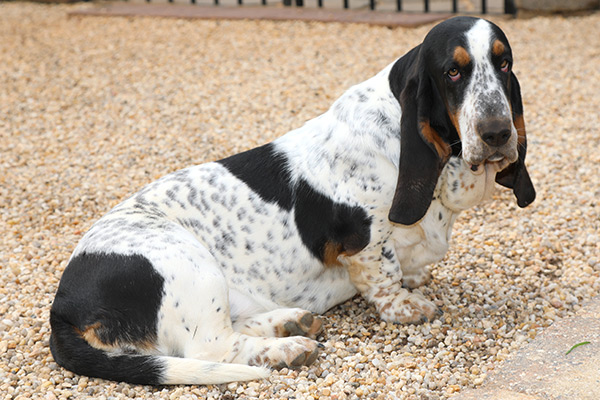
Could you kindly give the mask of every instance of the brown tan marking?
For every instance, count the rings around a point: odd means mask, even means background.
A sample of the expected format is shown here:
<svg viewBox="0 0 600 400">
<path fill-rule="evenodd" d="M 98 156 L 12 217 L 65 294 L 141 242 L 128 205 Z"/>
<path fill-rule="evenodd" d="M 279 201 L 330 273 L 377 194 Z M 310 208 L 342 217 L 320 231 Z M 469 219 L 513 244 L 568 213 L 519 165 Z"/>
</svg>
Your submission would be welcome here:
<svg viewBox="0 0 600 400">
<path fill-rule="evenodd" d="M 446 143 L 430 125 L 428 121 L 424 121 L 420 123 L 422 136 L 430 143 L 434 146 L 438 156 L 445 161 L 448 159 L 451 154 L 451 149 L 450 145 Z"/>
<path fill-rule="evenodd" d="M 462 139 L 461 132 L 459 128 L 458 116 L 458 112 L 451 112 L 446 103 L 446 108 L 450 119 L 457 132 L 460 139 Z"/>
<path fill-rule="evenodd" d="M 467 65 L 471 62 L 470 56 L 465 48 L 461 46 L 457 46 L 454 51 L 453 57 L 455 61 L 459 66 L 463 67 Z"/>
<path fill-rule="evenodd" d="M 505 50 L 505 46 L 504 45 L 500 40 L 496 39 L 493 44 L 492 49 L 493 54 L 497 56 L 499 56 L 503 54 Z"/>
<path fill-rule="evenodd" d="M 517 131 L 518 137 L 518 144 L 523 146 L 526 142 L 526 132 L 524 120 L 523 115 L 515 115 L 513 119 L 513 123 Z"/>
<path fill-rule="evenodd" d="M 99 321 L 86 327 L 83 331 L 75 327 L 75 332 L 79 335 L 94 348 L 110 352 L 121 349 L 123 347 L 123 343 L 119 343 L 119 341 L 115 341 L 114 343 L 105 343 L 98 335 L 97 330 L 103 327 Z M 149 351 L 155 348 L 155 345 L 151 339 L 147 339 L 133 343 L 127 343 L 127 345 L 135 347 L 136 349 Z"/>
<path fill-rule="evenodd" d="M 327 266 L 333 267 L 342 266 L 342 264 L 338 258 L 340 256 L 352 256 L 360 252 L 363 248 L 348 249 L 344 249 L 344 247 L 341 243 L 337 243 L 329 241 L 325 243 L 323 254 L 323 263 Z M 347 237 L 344 241 L 346 243 L 350 242 L 351 243 L 359 241 L 358 235 L 351 236 Z M 356 237 L 358 239 L 351 240 Z"/>
<path fill-rule="evenodd" d="M 323 263 L 327 266 L 341 266 L 341 264 L 337 258 L 342 254 L 343 245 L 339 243 L 330 242 L 326 242 L 323 252 Z"/>
<path fill-rule="evenodd" d="M 83 331 L 77 328 L 74 328 L 76 332 L 80 336 L 93 347 L 101 350 L 108 351 L 113 351 L 119 349 L 119 346 L 115 343 L 109 344 L 102 341 L 98 336 L 96 330 L 102 326 L 100 322 L 97 322 L 93 324 L 86 327 Z"/>
</svg>

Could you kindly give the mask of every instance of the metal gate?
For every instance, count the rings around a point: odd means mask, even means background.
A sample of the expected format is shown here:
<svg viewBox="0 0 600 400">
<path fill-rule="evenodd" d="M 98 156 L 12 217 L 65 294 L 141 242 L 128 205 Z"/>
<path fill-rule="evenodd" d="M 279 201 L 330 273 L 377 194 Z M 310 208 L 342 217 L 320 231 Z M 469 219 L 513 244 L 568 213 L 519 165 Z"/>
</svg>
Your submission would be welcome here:
<svg viewBox="0 0 600 400">
<path fill-rule="evenodd" d="M 350 9 L 363 8 L 367 8 L 371 10 L 379 10 L 405 12 L 416 12 L 475 13 L 482 14 L 495 13 L 516 14 L 515 0 L 327 0 L 327 5 L 324 0 L 187 0 L 193 4 L 212 4 L 217 6 L 222 5 L 236 5 L 240 6 L 245 5 L 261 5 L 263 6 L 274 5 L 278 3 L 288 7 L 337 8 Z M 182 2 L 182 0 L 167 0 L 169 3 Z M 149 2 L 152 0 L 145 0 Z"/>
<path fill-rule="evenodd" d="M 516 14 L 516 8 L 514 4 L 514 0 L 503 0 L 504 12 L 506 14 Z M 480 0 L 480 8 L 478 11 L 483 14 L 488 13 L 488 0 Z M 451 0 L 451 13 L 459 13 L 459 0 Z M 422 0 L 423 4 L 422 12 L 431 12 L 430 0 Z M 396 11 L 404 11 L 403 6 L 403 0 L 395 0 L 396 4 Z M 369 8 L 372 10 L 376 10 L 376 0 L 369 0 Z M 295 0 L 295 5 L 299 7 L 304 6 L 304 0 Z M 343 8 L 346 9 L 350 8 L 349 0 L 343 0 Z M 283 4 L 286 6 L 292 6 L 292 0 L 283 0 Z M 319 8 L 323 7 L 323 0 L 317 0 L 317 4 Z M 266 5 L 266 0 L 261 0 L 263 5 Z M 238 0 L 238 4 L 242 4 L 242 0 Z"/>
</svg>

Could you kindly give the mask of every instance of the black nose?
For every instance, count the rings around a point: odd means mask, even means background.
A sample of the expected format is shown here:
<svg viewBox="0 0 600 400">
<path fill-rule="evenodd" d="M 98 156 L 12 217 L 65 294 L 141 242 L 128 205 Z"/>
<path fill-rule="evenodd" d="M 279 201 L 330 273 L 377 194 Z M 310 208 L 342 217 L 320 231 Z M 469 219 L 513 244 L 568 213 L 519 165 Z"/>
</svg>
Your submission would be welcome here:
<svg viewBox="0 0 600 400">
<path fill-rule="evenodd" d="M 499 147 L 507 143 L 511 135 L 511 131 L 510 122 L 505 121 L 501 120 L 487 120 L 489 121 L 484 121 L 478 124 L 477 128 L 480 135 L 483 141 L 490 146 L 495 147 Z"/>
</svg>

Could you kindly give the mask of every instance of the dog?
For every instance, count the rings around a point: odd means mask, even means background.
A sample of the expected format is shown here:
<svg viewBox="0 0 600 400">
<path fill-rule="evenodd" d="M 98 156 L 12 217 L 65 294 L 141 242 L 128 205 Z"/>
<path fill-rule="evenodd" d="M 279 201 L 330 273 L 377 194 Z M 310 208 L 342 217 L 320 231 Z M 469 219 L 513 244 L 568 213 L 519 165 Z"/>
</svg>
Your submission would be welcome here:
<svg viewBox="0 0 600 400">
<path fill-rule="evenodd" d="M 321 347 L 316 340 L 323 323 L 315 316 L 359 293 L 373 304 L 386 322 L 416 323 L 435 318 L 439 310 L 418 291 L 410 290 L 428 282 L 426 265 L 443 259 L 456 215 L 488 198 L 496 182 L 513 190 L 520 208 L 532 203 L 536 193 L 525 165 L 526 137 L 519 83 L 512 70 L 512 52 L 506 37 L 496 25 L 482 19 L 457 17 L 434 26 L 423 42 L 370 79 L 347 90 L 323 115 L 263 146 L 220 160 L 177 171 L 148 185 L 98 220 L 79 242 L 64 271 L 51 310 L 51 353 L 58 364 L 78 374 L 140 384 L 211 384 L 265 378 L 272 368 L 295 368 L 315 362 Z"/>
</svg>

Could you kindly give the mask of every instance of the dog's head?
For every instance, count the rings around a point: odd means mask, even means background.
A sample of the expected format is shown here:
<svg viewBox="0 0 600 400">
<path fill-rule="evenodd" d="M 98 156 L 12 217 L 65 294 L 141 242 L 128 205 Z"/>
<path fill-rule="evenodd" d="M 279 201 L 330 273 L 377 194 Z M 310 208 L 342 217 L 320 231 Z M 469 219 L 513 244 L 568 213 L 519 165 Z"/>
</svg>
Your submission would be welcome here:
<svg viewBox="0 0 600 400">
<path fill-rule="evenodd" d="M 432 29 L 423 42 L 397 61 L 390 72 L 390 87 L 401 106 L 401 147 L 398 182 L 389 215 L 390 221 L 410 225 L 420 220 L 429 208 L 440 172 L 451 155 L 459 155 L 476 170 L 487 163 L 497 163 L 503 170 L 496 175 L 496 182 L 513 189 L 519 207 L 525 207 L 535 199 L 535 192 L 524 163 L 526 151 L 526 137 L 519 83 L 512 70 L 512 52 L 504 33 L 495 25 L 485 20 L 468 17 L 456 17 L 443 22 Z"/>
</svg>

